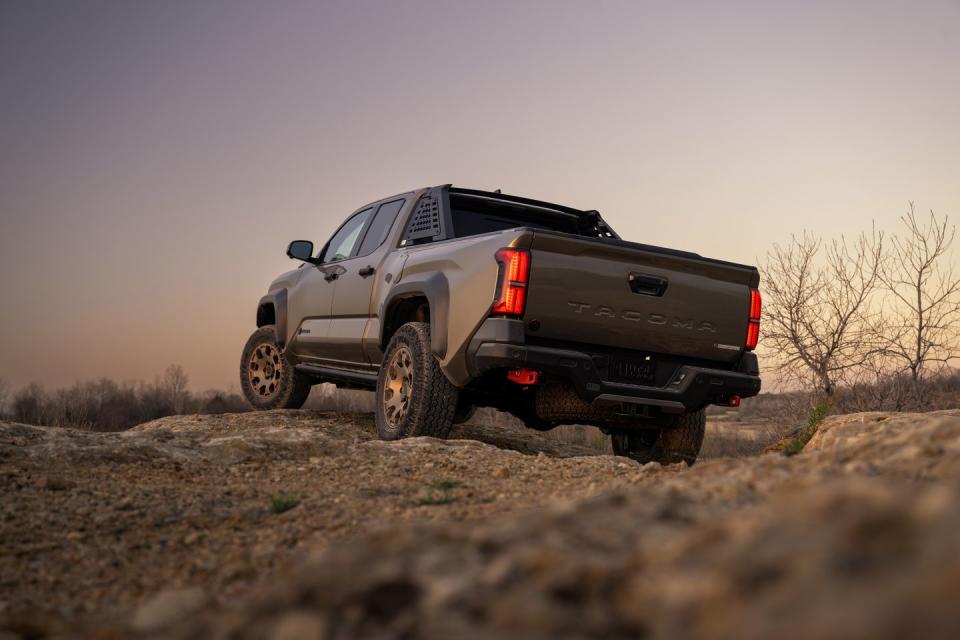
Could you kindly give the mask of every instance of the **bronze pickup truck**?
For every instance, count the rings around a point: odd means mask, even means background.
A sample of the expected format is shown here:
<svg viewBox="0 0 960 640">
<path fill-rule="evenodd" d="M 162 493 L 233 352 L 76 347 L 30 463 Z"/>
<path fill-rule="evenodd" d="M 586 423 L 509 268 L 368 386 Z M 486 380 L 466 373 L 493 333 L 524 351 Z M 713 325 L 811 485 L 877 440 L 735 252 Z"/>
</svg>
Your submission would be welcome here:
<svg viewBox="0 0 960 640">
<path fill-rule="evenodd" d="M 595 425 L 611 436 L 615 453 L 643 462 L 694 462 L 702 445 L 707 404 L 737 406 L 742 398 L 758 394 L 761 385 L 756 354 L 760 314 L 758 269 L 680 251 L 623 241 L 597 213 L 525 198 L 443 185 L 400 194 L 366 205 L 352 214 L 316 254 L 311 241 L 292 241 L 286 253 L 303 264 L 277 278 L 257 306 L 256 329 L 243 350 L 240 375 L 243 393 L 256 409 L 295 408 L 304 404 L 312 384 L 323 382 L 375 391 L 376 423 L 380 437 L 389 440 L 417 434 L 446 438 L 453 424 L 468 419 L 476 407 L 491 407 L 514 414 L 529 427 L 543 430 L 570 423 Z"/>
</svg>

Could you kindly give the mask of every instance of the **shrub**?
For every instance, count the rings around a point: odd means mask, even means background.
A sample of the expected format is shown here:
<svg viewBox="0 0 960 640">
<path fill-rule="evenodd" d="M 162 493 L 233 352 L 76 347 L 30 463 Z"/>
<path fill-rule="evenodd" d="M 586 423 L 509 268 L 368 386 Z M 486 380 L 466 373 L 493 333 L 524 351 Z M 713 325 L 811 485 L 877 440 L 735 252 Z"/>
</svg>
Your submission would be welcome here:
<svg viewBox="0 0 960 640">
<path fill-rule="evenodd" d="M 290 510 L 299 505 L 300 501 L 298 498 L 291 496 L 279 495 L 271 497 L 271 509 L 274 514 L 280 514 Z"/>
<path fill-rule="evenodd" d="M 427 489 L 421 493 L 416 503 L 419 506 L 434 506 L 451 504 L 457 500 L 450 492 L 454 489 L 463 486 L 461 482 L 451 480 L 441 479 L 431 483 Z"/>
<path fill-rule="evenodd" d="M 826 418 L 830 411 L 830 404 L 824 401 L 817 404 L 811 411 L 808 417 L 807 424 L 784 446 L 783 453 L 787 456 L 792 456 L 801 452 L 805 446 L 815 434 L 821 422 Z"/>
<path fill-rule="evenodd" d="M 250 407 L 242 397 L 233 392 L 209 391 L 196 396 L 185 389 L 186 376 L 180 367 L 169 367 L 163 379 L 158 378 L 152 383 L 120 383 L 104 378 L 76 383 L 71 387 L 48 392 L 39 384 L 33 383 L 17 391 L 9 404 L 5 403 L 6 387 L 0 379 L 0 419 L 8 413 L 13 420 L 29 424 L 87 429 L 97 431 L 121 431 L 139 424 L 178 413 L 177 408 L 186 413 L 221 413 L 249 411 Z"/>
</svg>

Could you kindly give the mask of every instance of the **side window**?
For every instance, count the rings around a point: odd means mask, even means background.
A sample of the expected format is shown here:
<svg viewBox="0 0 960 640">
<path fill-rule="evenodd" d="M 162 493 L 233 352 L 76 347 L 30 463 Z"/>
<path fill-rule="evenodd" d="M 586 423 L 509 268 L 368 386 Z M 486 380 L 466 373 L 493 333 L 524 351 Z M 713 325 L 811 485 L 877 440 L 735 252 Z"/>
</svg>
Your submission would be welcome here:
<svg viewBox="0 0 960 640">
<path fill-rule="evenodd" d="M 349 218 L 334 235 L 329 242 L 321 258 L 322 263 L 336 262 L 350 257 L 357 246 L 360 235 L 373 209 L 366 209 Z"/>
<path fill-rule="evenodd" d="M 406 201 L 401 199 L 381 204 L 368 228 L 357 255 L 362 256 L 368 255 L 381 246 L 386 239 L 397 216 Z"/>
</svg>

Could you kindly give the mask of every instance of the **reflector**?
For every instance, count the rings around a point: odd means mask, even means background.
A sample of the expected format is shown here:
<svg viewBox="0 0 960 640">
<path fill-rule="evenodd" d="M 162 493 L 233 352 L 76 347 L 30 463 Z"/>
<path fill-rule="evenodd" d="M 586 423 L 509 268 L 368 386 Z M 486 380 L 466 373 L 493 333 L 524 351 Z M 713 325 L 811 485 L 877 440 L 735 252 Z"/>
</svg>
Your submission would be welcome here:
<svg viewBox="0 0 960 640">
<path fill-rule="evenodd" d="M 530 385 L 537 384 L 539 379 L 539 372 L 527 369 L 514 369 L 507 372 L 507 379 L 515 383 L 522 385 Z"/>
</svg>

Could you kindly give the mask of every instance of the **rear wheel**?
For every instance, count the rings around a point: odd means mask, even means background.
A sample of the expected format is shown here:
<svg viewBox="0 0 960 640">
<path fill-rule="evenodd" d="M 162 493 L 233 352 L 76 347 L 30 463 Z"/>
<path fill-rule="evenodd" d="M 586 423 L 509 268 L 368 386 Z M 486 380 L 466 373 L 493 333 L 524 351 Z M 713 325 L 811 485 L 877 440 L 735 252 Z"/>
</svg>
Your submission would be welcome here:
<svg viewBox="0 0 960 640">
<path fill-rule="evenodd" d="M 284 356 L 277 344 L 276 328 L 270 324 L 256 330 L 247 341 L 242 354 L 240 366 L 240 379 L 242 392 L 249 403 L 256 409 L 300 408 L 306 400 L 311 388 L 311 380 L 295 370 L 293 366 Z"/>
<path fill-rule="evenodd" d="M 430 436 L 445 439 L 449 434 L 457 408 L 459 392 L 445 376 L 431 350 L 430 330 L 428 323 L 412 322 L 401 326 L 391 338 L 378 376 L 375 400 L 375 416 L 378 433 L 382 440 L 394 440 L 410 436 Z"/>
<path fill-rule="evenodd" d="M 675 425 L 659 429 L 641 428 L 613 431 L 611 437 L 615 455 L 628 457 L 644 464 L 651 462 L 670 464 L 681 462 L 692 465 L 696 460 L 702 445 L 705 433 L 705 409 L 683 414 L 677 417 Z"/>
<path fill-rule="evenodd" d="M 453 424 L 463 424 L 472 418 L 476 412 L 477 407 L 474 405 L 461 399 L 458 403 L 452 420 Z"/>
</svg>

